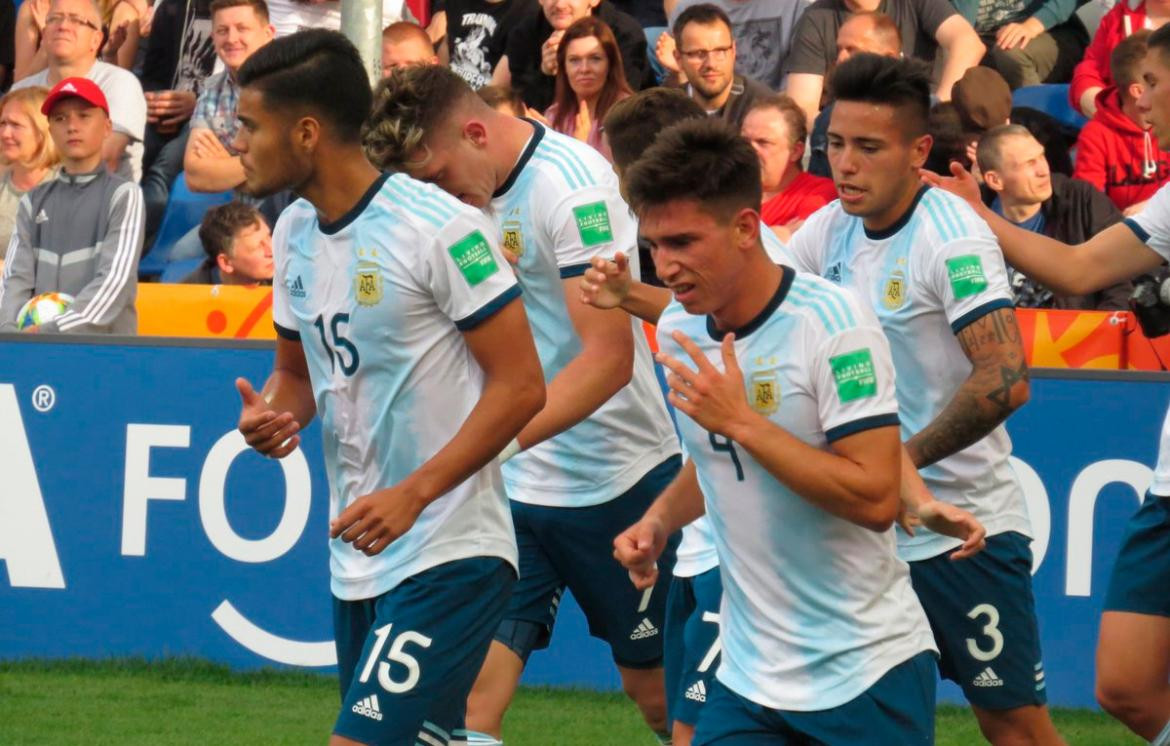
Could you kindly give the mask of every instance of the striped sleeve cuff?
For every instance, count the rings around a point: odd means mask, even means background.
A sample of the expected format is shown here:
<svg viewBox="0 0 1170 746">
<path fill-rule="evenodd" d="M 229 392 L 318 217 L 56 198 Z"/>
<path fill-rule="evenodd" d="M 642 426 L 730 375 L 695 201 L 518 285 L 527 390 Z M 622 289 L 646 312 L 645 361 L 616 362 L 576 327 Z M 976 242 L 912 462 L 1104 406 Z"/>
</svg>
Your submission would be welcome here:
<svg viewBox="0 0 1170 746">
<path fill-rule="evenodd" d="M 454 322 L 456 327 L 460 331 L 468 331 L 474 328 L 501 310 L 513 300 L 521 296 L 521 290 L 519 284 L 514 284 L 469 316 Z"/>
<path fill-rule="evenodd" d="M 952 332 L 957 335 L 961 331 L 972 323 L 986 315 L 994 311 L 1006 308 L 1014 308 L 1013 302 L 1007 299 L 999 298 L 982 305 L 964 314 L 951 323 Z"/>
<path fill-rule="evenodd" d="M 277 334 L 280 337 L 290 341 L 300 341 L 301 337 L 300 333 L 296 330 L 285 327 L 275 322 L 274 323 L 274 327 Z"/>
<path fill-rule="evenodd" d="M 900 426 L 899 416 L 895 413 L 889 413 L 861 418 L 829 429 L 826 433 L 826 440 L 831 443 L 851 435 L 871 429 L 890 426 Z"/>
</svg>

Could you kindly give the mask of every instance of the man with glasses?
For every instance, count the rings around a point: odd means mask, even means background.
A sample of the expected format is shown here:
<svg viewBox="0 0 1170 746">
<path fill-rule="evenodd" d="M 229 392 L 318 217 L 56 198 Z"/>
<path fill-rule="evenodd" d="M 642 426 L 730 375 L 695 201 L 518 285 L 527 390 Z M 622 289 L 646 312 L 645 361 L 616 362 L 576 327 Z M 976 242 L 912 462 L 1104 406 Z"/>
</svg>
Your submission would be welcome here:
<svg viewBox="0 0 1170 746">
<path fill-rule="evenodd" d="M 710 115 L 718 115 L 733 125 L 737 130 L 741 128 L 744 119 L 756 100 L 772 95 L 772 91 L 757 81 L 735 73 L 736 47 L 730 20 L 724 11 L 712 4 L 692 5 L 680 14 L 672 27 L 677 44 L 673 55 L 686 81 L 685 91 Z"/>
<path fill-rule="evenodd" d="M 98 52 L 103 38 L 99 8 L 93 0 L 52 0 L 46 19 L 43 44 L 48 56 L 48 69 L 14 83 L 14 89 L 30 86 L 52 87 L 65 78 L 84 77 L 96 83 L 106 97 L 113 127 L 102 148 L 102 160 L 111 171 L 136 182 L 140 180 L 146 117 L 146 103 L 142 88 L 137 78 L 127 70 L 98 60 Z"/>
</svg>

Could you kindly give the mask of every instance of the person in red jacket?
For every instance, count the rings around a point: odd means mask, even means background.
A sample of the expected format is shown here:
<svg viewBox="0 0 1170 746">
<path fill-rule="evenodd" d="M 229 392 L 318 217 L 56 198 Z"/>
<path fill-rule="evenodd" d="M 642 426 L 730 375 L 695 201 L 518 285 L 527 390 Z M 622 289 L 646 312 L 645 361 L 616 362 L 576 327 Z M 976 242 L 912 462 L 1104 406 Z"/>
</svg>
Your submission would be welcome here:
<svg viewBox="0 0 1170 746">
<path fill-rule="evenodd" d="M 836 187 L 831 179 L 806 173 L 801 167 L 807 135 L 807 125 L 803 110 L 788 96 L 780 94 L 756 100 L 745 116 L 740 133 L 752 146 L 760 160 L 763 195 L 760 218 L 784 241 L 815 211 L 837 198 Z"/>
<path fill-rule="evenodd" d="M 1119 43 L 1111 55 L 1111 74 L 1117 85 L 1102 90 L 1097 96 L 1097 110 L 1091 121 L 1082 128 L 1077 144 L 1077 155 L 1073 176 L 1091 183 L 1106 194 L 1125 215 L 1134 215 L 1170 176 L 1170 155 L 1160 149 L 1143 111 L 1139 109 L 1138 100 L 1145 88 L 1141 78 L 1141 63 L 1146 54 L 1149 31 L 1142 30 Z"/>
<path fill-rule="evenodd" d="M 1087 117 L 1092 117 L 1097 107 L 1096 100 L 1098 93 L 1114 83 L 1110 70 L 1110 56 L 1113 50 L 1122 40 L 1143 29 L 1154 30 L 1170 20 L 1170 0 L 1120 0 L 1103 17 L 1081 61 L 1074 69 L 1069 91 L 1070 103 Z"/>
</svg>

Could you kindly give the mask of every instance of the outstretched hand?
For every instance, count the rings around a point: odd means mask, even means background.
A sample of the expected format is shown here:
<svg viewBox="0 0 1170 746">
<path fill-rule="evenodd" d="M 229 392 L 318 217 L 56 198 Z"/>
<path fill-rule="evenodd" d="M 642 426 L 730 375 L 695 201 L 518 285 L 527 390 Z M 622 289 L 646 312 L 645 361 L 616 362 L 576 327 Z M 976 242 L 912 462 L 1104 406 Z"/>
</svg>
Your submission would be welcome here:
<svg viewBox="0 0 1170 746">
<path fill-rule="evenodd" d="M 973 174 L 957 162 L 951 161 L 950 166 L 950 176 L 944 176 L 926 169 L 920 169 L 920 177 L 923 183 L 953 193 L 966 201 L 974 207 L 981 206 L 981 198 L 979 185 Z"/>
<path fill-rule="evenodd" d="M 668 396 L 670 403 L 705 429 L 731 438 L 730 430 L 755 416 L 745 394 L 743 375 L 736 358 L 733 332 L 724 336 L 721 347 L 724 371 L 718 370 L 695 343 L 680 331 L 674 331 L 672 337 L 689 355 L 698 369 L 692 370 L 677 359 L 665 353 L 658 354 L 658 361 L 668 369 L 667 384 L 671 390 Z"/>
<path fill-rule="evenodd" d="M 261 395 L 255 391 L 247 379 L 239 378 L 235 382 L 242 401 L 238 428 L 248 445 L 263 455 L 275 458 L 282 458 L 297 448 L 300 442 L 299 434 L 300 426 L 291 412 L 277 413 Z"/>
<path fill-rule="evenodd" d="M 596 256 L 591 261 L 591 265 L 585 272 L 580 282 L 582 303 L 601 309 L 611 309 L 619 307 L 629 293 L 632 281 L 627 256 L 621 252 L 616 252 L 612 261 Z"/>
</svg>

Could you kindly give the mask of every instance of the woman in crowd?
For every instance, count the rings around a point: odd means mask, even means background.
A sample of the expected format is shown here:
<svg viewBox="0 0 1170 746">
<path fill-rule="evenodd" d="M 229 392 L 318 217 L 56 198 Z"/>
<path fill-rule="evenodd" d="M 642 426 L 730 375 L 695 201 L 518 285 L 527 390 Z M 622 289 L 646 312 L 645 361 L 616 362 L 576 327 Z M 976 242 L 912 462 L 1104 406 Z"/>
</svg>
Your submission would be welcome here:
<svg viewBox="0 0 1170 746">
<path fill-rule="evenodd" d="M 19 203 L 25 193 L 53 176 L 58 160 L 57 152 L 48 131 L 48 120 L 40 111 L 48 91 L 42 87 L 30 87 L 11 92 L 0 98 L 0 209 L 0 265 L 2 265 L 13 230 Z"/>
<path fill-rule="evenodd" d="M 625 78 L 621 54 L 613 32 L 607 24 L 593 15 L 576 21 L 565 31 L 557 50 L 556 92 L 553 104 L 544 113 L 554 129 L 588 143 L 598 150 L 602 151 L 600 124 L 612 106 L 619 101 L 631 95 L 632 91 Z"/>
</svg>

